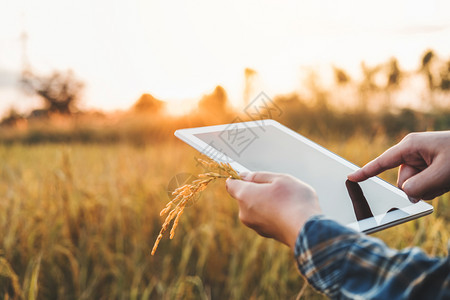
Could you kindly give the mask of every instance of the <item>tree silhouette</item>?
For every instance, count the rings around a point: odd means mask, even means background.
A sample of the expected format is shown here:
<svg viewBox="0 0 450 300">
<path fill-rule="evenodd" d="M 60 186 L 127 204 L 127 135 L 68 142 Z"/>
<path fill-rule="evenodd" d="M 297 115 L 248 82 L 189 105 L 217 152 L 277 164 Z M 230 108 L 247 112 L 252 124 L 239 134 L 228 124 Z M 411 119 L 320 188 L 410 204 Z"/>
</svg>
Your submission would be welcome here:
<svg viewBox="0 0 450 300">
<path fill-rule="evenodd" d="M 160 113 L 163 109 L 166 103 L 162 101 L 157 99 L 151 95 L 147 93 L 143 93 L 133 106 L 132 110 L 137 113 L 145 113 L 156 114 Z"/>
<path fill-rule="evenodd" d="M 381 70 L 381 66 L 379 65 L 378 65 L 374 67 L 370 67 L 365 64 L 365 62 L 361 62 L 361 68 L 363 75 L 363 79 L 361 84 L 361 88 L 367 91 L 374 91 L 379 90 L 379 86 L 377 85 L 375 81 L 375 77 L 380 70 Z"/>
<path fill-rule="evenodd" d="M 445 64 L 442 68 L 440 73 L 441 79 L 440 86 L 439 86 L 442 91 L 450 91 L 450 60 L 445 63 Z"/>
<path fill-rule="evenodd" d="M 437 109 L 441 107 L 448 107 L 448 93 L 450 90 L 450 61 L 445 61 L 435 54 L 433 50 L 428 50 L 422 57 L 421 67 L 419 72 L 423 74 L 426 78 L 428 86 L 428 101 L 431 105 L 432 108 Z"/>
<path fill-rule="evenodd" d="M 338 85 L 344 85 L 350 82 L 351 81 L 351 77 L 346 73 L 346 71 L 340 68 L 336 67 L 333 66 L 335 81 Z"/>
<path fill-rule="evenodd" d="M 256 72 L 255 70 L 250 68 L 246 68 L 244 71 L 245 80 L 244 95 L 244 105 L 246 106 L 248 105 L 250 101 L 250 97 L 253 91 L 255 82 L 255 78 L 257 74 L 257 70 Z"/>
<path fill-rule="evenodd" d="M 402 73 L 398 65 L 398 61 L 394 56 L 388 63 L 388 68 L 387 81 L 386 88 L 389 89 L 394 89 L 399 87 L 402 75 Z"/>
<path fill-rule="evenodd" d="M 48 76 L 42 76 L 36 75 L 30 72 L 25 72 L 21 81 L 26 91 L 36 94 L 43 100 L 45 109 L 50 112 L 63 114 L 67 115 L 73 113 L 76 109 L 76 105 L 80 98 L 81 92 L 84 86 L 83 82 L 75 78 L 73 72 L 69 70 L 65 72 L 57 71 Z"/>
<path fill-rule="evenodd" d="M 208 119 L 212 119 L 216 121 L 220 121 L 225 119 L 228 117 L 229 109 L 228 97 L 226 92 L 224 88 L 219 85 L 214 90 L 211 94 L 204 95 L 198 103 L 198 111 L 203 118 Z"/>
<path fill-rule="evenodd" d="M 381 69 L 381 66 L 379 65 L 372 67 L 367 66 L 364 61 L 361 64 L 361 69 L 363 76 L 362 80 L 359 85 L 359 109 L 362 111 L 367 111 L 369 99 L 374 97 L 374 93 L 380 90 L 380 88 L 375 81 L 375 78 Z"/>
<path fill-rule="evenodd" d="M 426 77 L 429 90 L 432 91 L 434 88 L 434 83 L 433 75 L 431 69 L 431 64 L 435 57 L 433 50 L 428 50 L 423 56 L 422 58 L 421 71 L 422 72 L 424 73 Z"/>
</svg>

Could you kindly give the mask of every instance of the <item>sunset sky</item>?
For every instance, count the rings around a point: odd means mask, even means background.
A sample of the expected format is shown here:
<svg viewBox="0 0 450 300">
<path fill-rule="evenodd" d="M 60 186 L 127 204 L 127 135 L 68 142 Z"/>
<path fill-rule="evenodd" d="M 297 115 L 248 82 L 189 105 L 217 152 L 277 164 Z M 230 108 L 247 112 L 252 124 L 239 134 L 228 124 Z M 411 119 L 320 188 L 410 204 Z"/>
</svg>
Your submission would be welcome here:
<svg viewBox="0 0 450 300">
<path fill-rule="evenodd" d="M 181 101 L 198 99 L 204 94 L 212 91 L 216 85 L 223 85 L 234 104 L 242 102 L 244 82 L 244 68 L 249 67 L 259 72 L 261 87 L 268 95 L 292 92 L 300 88 L 302 71 L 306 67 L 324 68 L 332 63 L 349 71 L 356 77 L 362 59 L 370 64 L 380 63 L 396 55 L 402 68 L 415 70 L 424 51 L 431 47 L 443 58 L 450 58 L 450 1 L 404 0 L 361 1 L 319 0 L 271 1 L 267 0 L 233 1 L 200 0 L 180 1 L 166 1 L 138 0 L 132 1 L 0 0 L 0 116 L 11 105 L 22 111 L 38 105 L 30 99 L 26 100 L 18 88 L 17 81 L 22 65 L 22 50 L 21 35 L 25 30 L 28 35 L 26 53 L 34 71 L 44 74 L 53 70 L 72 69 L 86 84 L 82 107 L 110 110 L 128 108 L 142 93 L 147 92 L 162 100 L 170 101 L 173 107 L 181 107 Z"/>
</svg>

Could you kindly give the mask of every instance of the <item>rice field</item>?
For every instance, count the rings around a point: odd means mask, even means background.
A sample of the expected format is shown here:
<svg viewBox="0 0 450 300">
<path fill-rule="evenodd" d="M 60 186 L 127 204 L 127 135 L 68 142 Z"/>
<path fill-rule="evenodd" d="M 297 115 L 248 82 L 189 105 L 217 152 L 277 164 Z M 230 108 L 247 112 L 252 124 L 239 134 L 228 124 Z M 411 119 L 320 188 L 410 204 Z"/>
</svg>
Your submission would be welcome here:
<svg viewBox="0 0 450 300">
<path fill-rule="evenodd" d="M 198 174 L 201 170 L 194 159 L 198 152 L 175 140 L 138 146 L 123 143 L 109 144 L 46 144 L 26 145 L 20 144 L 0 145 L 0 299 L 297 299 L 324 299 L 307 285 L 297 271 L 292 254 L 284 245 L 260 237 L 239 222 L 237 203 L 226 193 L 223 181 L 212 182 L 193 206 L 186 207 L 173 239 L 163 238 L 155 255 L 151 257 L 150 252 L 164 220 L 159 214 L 169 200 L 168 184 L 175 175 L 182 173 Z M 421 246 L 429 255 L 445 255 L 450 221 L 449 199 L 448 195 L 432 201 L 436 210 L 434 214 L 375 234 L 393 247 Z M 361 165 L 378 155 L 394 142 L 381 135 L 370 138 L 360 135 L 343 142 L 311 138 L 346 158 Z M 395 182 L 396 172 L 392 171 L 383 175 L 389 182 Z"/>
</svg>

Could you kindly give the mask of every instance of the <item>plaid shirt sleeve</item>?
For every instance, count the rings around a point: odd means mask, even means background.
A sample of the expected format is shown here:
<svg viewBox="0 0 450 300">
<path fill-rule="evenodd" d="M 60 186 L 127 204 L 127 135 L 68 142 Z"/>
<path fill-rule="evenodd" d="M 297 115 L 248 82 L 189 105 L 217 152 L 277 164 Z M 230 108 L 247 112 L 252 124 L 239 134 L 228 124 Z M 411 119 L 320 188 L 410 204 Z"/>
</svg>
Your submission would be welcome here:
<svg viewBox="0 0 450 300">
<path fill-rule="evenodd" d="M 299 270 L 313 287 L 333 299 L 450 299 L 450 258 L 431 258 L 426 255 L 418 248 L 410 248 L 399 251 L 388 248 L 383 242 L 378 239 L 361 234 L 322 216 L 316 216 L 308 220 L 296 241 L 295 252 Z"/>
</svg>

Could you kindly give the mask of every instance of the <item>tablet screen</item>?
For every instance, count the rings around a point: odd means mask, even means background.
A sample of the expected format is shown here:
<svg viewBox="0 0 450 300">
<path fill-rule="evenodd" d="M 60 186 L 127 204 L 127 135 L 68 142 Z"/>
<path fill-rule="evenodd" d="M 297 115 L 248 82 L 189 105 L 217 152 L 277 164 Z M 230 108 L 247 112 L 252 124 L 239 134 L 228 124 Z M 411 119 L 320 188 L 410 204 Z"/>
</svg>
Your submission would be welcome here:
<svg viewBox="0 0 450 300">
<path fill-rule="evenodd" d="M 380 221 L 384 223 L 387 211 L 398 210 L 397 216 L 403 216 L 402 208 L 412 205 L 400 190 L 393 192 L 391 187 L 387 187 L 372 178 L 361 183 L 354 183 L 347 180 L 347 176 L 356 169 L 349 163 L 336 160 L 331 152 L 298 135 L 299 139 L 272 125 L 267 125 L 263 127 L 258 127 L 224 130 L 213 132 L 193 134 L 199 139 L 217 150 L 252 171 L 267 171 L 281 173 L 288 173 L 309 184 L 316 190 L 323 213 L 329 217 L 346 224 L 366 219 L 375 221 L 372 216 L 380 216 Z M 405 211 L 404 216 L 408 215 Z"/>
</svg>

